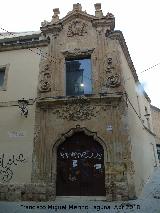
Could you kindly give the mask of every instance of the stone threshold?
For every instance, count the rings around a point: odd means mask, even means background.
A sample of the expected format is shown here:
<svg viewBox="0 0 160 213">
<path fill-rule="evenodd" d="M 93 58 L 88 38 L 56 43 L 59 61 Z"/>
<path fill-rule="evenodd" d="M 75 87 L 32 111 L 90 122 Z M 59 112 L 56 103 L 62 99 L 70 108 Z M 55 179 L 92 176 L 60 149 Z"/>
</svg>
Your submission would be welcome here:
<svg viewBox="0 0 160 213">
<path fill-rule="evenodd" d="M 56 201 L 87 201 L 85 200 L 90 201 L 106 201 L 106 197 L 104 196 L 56 196 L 55 202 Z"/>
</svg>

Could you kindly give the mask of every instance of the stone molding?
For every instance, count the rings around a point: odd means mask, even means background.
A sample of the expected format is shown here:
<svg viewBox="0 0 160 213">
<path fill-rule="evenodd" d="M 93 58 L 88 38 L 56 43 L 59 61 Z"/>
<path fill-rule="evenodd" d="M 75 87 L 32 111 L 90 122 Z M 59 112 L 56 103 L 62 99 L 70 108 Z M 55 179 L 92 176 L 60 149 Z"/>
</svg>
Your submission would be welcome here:
<svg viewBox="0 0 160 213">
<path fill-rule="evenodd" d="M 65 57 L 65 58 L 69 58 L 73 57 L 74 59 L 74 57 L 85 56 L 86 57 L 87 56 L 91 56 L 91 55 L 93 52 L 95 48 L 89 49 L 80 49 L 76 48 L 72 50 L 65 50 L 61 52 Z"/>
<path fill-rule="evenodd" d="M 0 45 L 0 52 L 7 51 L 17 50 L 24 49 L 35 48 L 40 47 L 44 47 L 48 45 L 48 41 L 46 40 L 42 40 L 38 41 L 33 41 L 29 43 L 19 43 L 15 44 L 17 43 L 14 44 L 10 43 L 12 44 L 9 43 L 5 45 Z"/>
<path fill-rule="evenodd" d="M 16 101 L 10 101 L 4 102 L 0 102 L 0 107 L 7 107 L 16 106 L 20 106 L 18 104 L 18 100 Z M 35 99 L 28 99 L 28 105 L 33 105 L 35 101 Z"/>
<path fill-rule="evenodd" d="M 94 140 L 101 144 L 104 149 L 107 150 L 108 148 L 108 153 L 107 151 L 108 155 L 107 159 L 109 162 L 110 157 L 109 155 L 111 152 L 111 148 L 110 146 L 105 144 L 105 143 L 97 134 L 97 132 L 93 132 L 88 129 L 85 127 L 81 127 L 80 125 L 76 125 L 76 127 L 72 128 L 65 133 L 61 134 L 61 137 L 58 139 L 57 140 L 54 146 L 53 147 L 54 150 L 56 146 L 56 149 L 60 144 L 64 142 L 65 140 L 73 135 L 75 135 L 73 134 L 79 132 L 83 132 L 88 136 L 92 136 Z"/>
</svg>

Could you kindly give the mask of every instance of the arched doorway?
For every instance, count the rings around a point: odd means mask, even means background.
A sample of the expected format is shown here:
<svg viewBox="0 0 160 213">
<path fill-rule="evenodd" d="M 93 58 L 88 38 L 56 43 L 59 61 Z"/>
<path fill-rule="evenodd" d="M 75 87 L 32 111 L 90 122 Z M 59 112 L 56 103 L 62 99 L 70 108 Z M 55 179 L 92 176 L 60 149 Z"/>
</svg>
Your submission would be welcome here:
<svg viewBox="0 0 160 213">
<path fill-rule="evenodd" d="M 57 196 L 105 196 L 105 182 L 104 155 L 104 151 L 102 145 L 98 142 L 94 140 L 93 136 L 89 136 L 82 132 L 76 132 L 71 136 L 64 141 L 63 143 L 58 146 L 57 153 L 57 165 L 56 192 Z"/>
</svg>

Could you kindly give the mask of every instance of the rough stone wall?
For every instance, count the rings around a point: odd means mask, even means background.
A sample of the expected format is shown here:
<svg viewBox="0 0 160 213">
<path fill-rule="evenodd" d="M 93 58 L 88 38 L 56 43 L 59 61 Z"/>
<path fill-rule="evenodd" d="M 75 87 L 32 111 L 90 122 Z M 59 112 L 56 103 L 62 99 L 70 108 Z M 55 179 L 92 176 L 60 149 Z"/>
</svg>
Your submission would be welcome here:
<svg viewBox="0 0 160 213">
<path fill-rule="evenodd" d="M 151 105 L 151 112 L 152 120 L 153 130 L 156 135 L 156 143 L 159 144 L 160 144 L 160 109 Z"/>
<path fill-rule="evenodd" d="M 0 200 L 3 201 L 45 201 L 54 200 L 53 187 L 53 185 L 51 184 L 0 184 Z"/>
</svg>

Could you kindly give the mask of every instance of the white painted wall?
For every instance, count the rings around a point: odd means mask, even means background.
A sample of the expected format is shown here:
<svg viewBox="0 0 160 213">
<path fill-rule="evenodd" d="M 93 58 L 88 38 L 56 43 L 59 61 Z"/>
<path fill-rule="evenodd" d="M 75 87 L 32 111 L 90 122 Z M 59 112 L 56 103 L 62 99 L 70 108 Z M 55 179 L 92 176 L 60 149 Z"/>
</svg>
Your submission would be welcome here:
<svg viewBox="0 0 160 213">
<path fill-rule="evenodd" d="M 31 51 L 27 49 L 23 49 L 21 50 L 15 50 L 3 52 L 0 52 L 0 65 L 10 64 L 8 73 L 7 86 L 7 91 L 0 91 L 0 156 L 2 160 L 2 154 L 4 154 L 3 162 L 4 166 L 0 162 L 0 169 L 3 170 L 3 175 L 6 171 L 4 167 L 8 164 L 12 164 L 8 167 L 13 171 L 13 176 L 9 183 L 29 183 L 31 180 L 32 158 L 33 146 L 34 129 L 35 117 L 35 104 L 27 106 L 29 113 L 27 118 L 21 115 L 20 111 L 18 107 L 13 104 L 17 104 L 17 100 L 22 98 L 29 99 L 35 99 L 37 94 L 38 77 L 39 71 L 39 66 L 40 56 L 32 52 L 37 52 L 36 48 Z M 22 162 L 18 161 L 13 162 L 13 154 L 16 159 L 20 155 L 18 154 L 23 154 L 25 161 Z M 2 182 L 2 173 L 0 177 L 0 182 Z M 2 107 L 3 104 L 8 105 Z"/>
<path fill-rule="evenodd" d="M 22 49 L 20 50 L 14 50 L 10 51 L 0 52 L 0 65 L 10 64 L 8 73 L 7 86 L 7 91 L 0 91 L 0 102 L 13 101 L 23 98 L 27 99 L 36 97 L 37 90 L 37 86 L 39 70 L 39 66 L 40 56 L 37 54 L 38 50 L 36 49 L 32 49 L 32 51 L 31 51 L 27 49 Z"/>
<path fill-rule="evenodd" d="M 136 191 L 137 197 L 141 192 L 141 190 L 144 184 L 151 175 L 155 165 L 156 167 L 156 162 L 157 158 L 155 150 L 155 137 L 144 128 L 143 124 L 138 117 L 129 103 L 128 104 L 128 117 L 129 131 L 131 143 L 132 151 L 132 161 L 134 162 Z M 117 48 L 120 53 L 121 59 L 121 68 L 123 81 L 125 89 L 126 90 L 129 97 L 130 101 L 134 107 L 139 116 L 142 116 L 142 120 L 144 120 L 144 124 L 147 128 L 147 124 L 145 116 L 144 117 L 145 111 L 145 106 L 147 106 L 148 111 L 150 114 L 150 104 L 144 96 L 143 93 L 137 93 L 137 89 L 136 84 L 129 67 L 126 59 L 120 45 L 117 45 Z M 138 106 L 137 94 L 139 97 L 139 104 Z M 150 122 L 151 130 L 153 129 L 152 126 L 152 122 Z"/>
</svg>

